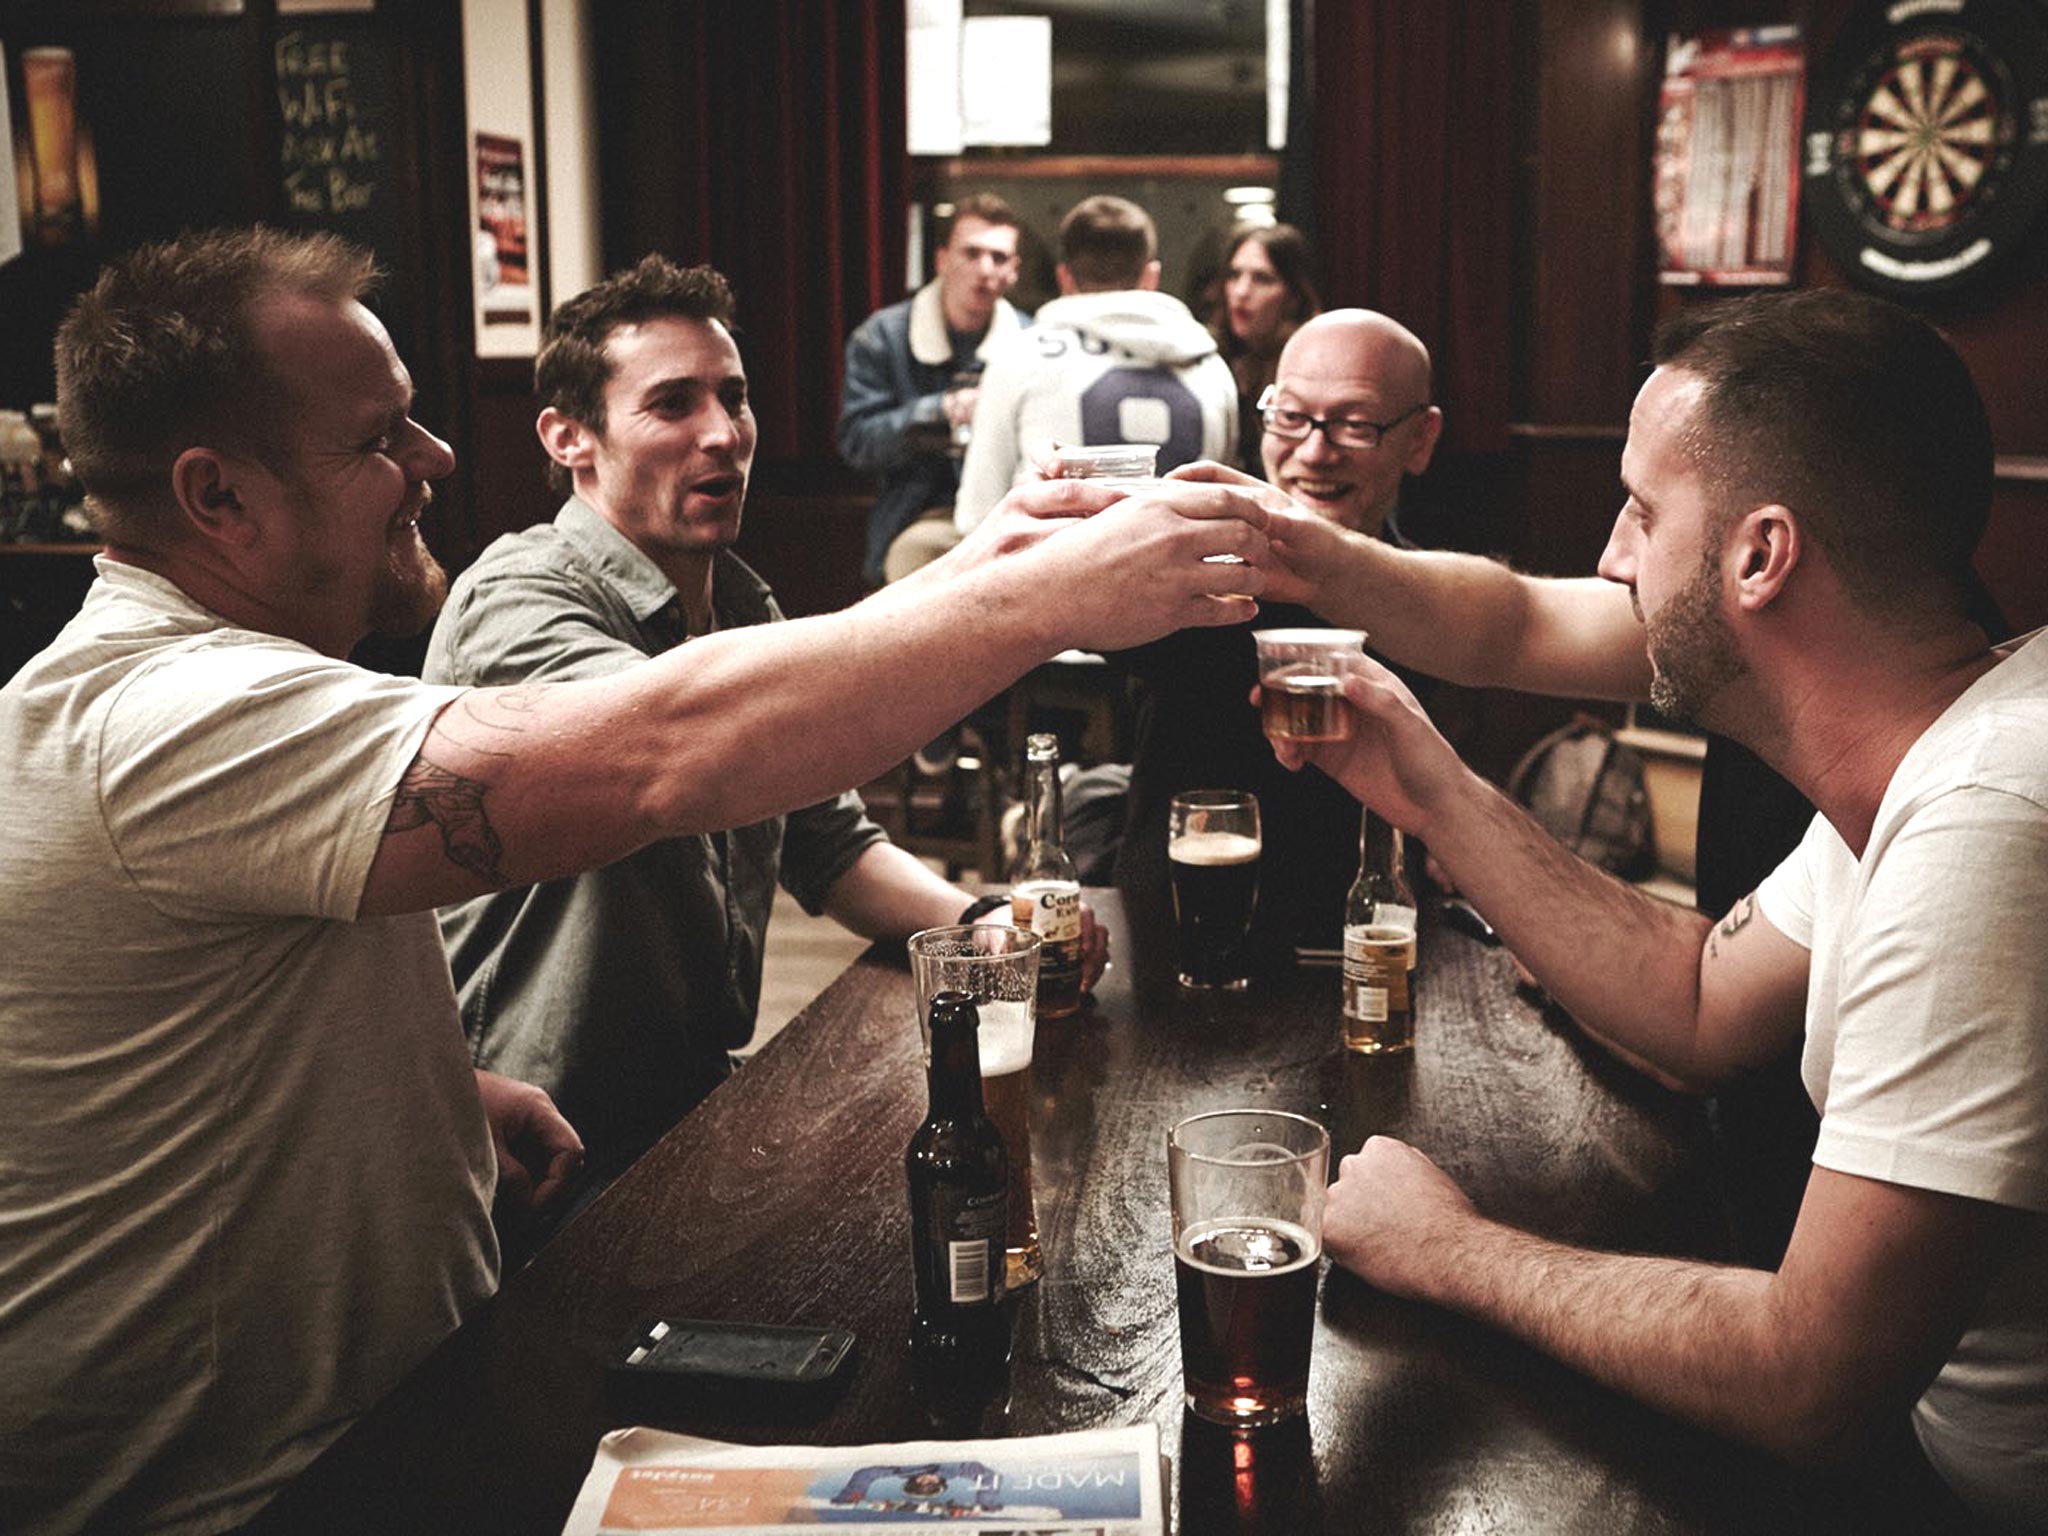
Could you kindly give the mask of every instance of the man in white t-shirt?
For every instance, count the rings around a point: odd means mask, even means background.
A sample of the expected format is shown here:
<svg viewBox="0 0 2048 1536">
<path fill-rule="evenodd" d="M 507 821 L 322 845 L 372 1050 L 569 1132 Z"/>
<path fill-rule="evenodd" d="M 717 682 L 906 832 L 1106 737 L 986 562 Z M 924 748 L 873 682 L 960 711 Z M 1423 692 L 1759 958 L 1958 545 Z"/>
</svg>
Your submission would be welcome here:
<svg viewBox="0 0 2048 1536">
<path fill-rule="evenodd" d="M 1263 583 L 1265 514 L 1239 493 L 1190 488 L 1116 502 L 1081 485 L 1034 488 L 940 564 L 845 613 L 721 633 L 601 679 L 466 690 L 366 672 L 344 658 L 370 632 L 413 633 L 432 619 L 446 588 L 417 526 L 450 450 L 412 419 L 411 379 L 362 297 L 371 264 L 337 239 L 252 230 L 190 237 L 118 259 L 65 321 L 56 358 L 63 433 L 107 546 L 81 614 L 0 691 L 0 954 L 0 1521 L 10 1533 L 102 1528 L 214 1533 L 242 1523 L 477 1307 L 496 1284 L 493 1188 L 546 1200 L 574 1175 L 580 1144 L 544 1093 L 470 1070 L 434 907 L 610 862 L 656 839 L 755 821 L 866 780 L 1059 648 L 1130 643 L 1192 623 L 1231 621 Z M 711 524 L 735 515 L 735 481 L 682 450 L 642 455 L 647 492 L 683 520 Z M 654 378 L 613 428 L 659 440 L 670 417 L 699 409 L 702 379 Z"/>
<path fill-rule="evenodd" d="M 1463 766 L 1393 676 L 1376 667 L 1346 687 L 1363 725 L 1352 743 L 1303 753 L 1380 813 L 1418 835 L 1551 993 L 1587 1030 L 1677 1086 L 1707 1088 L 1804 1040 L 1804 1079 L 1822 1118 L 1814 1166 L 1787 1253 L 1775 1271 L 1578 1250 L 1480 1214 L 1422 1151 L 1379 1136 L 1344 1161 L 1325 1222 L 1330 1255 L 1377 1286 L 1482 1318 L 1669 1412 L 1803 1461 L 1862 1459 L 1911 1429 L 1932 1468 L 1977 1518 L 2002 1529 L 2048 1530 L 2048 955 L 2037 922 L 2048 893 L 2048 636 L 1993 650 L 1968 616 L 1969 562 L 1988 515 L 1993 460 L 1987 417 L 1963 363 L 1930 325 L 1869 296 L 1819 289 L 1681 313 L 1658 335 L 1655 370 L 1635 401 L 1622 467 L 1626 497 L 1599 570 L 1627 589 L 1647 642 L 1653 703 L 1749 745 L 1819 810 L 1801 847 L 1719 923 L 1649 898 L 1568 855 L 1505 797 Z M 1356 542 L 1281 511 L 1273 535 L 1300 583 L 1276 581 L 1271 593 L 1330 607 L 1354 572 Z"/>
<path fill-rule="evenodd" d="M 1235 380 L 1210 334 L 1177 298 L 1160 292 L 1156 232 L 1149 214 L 1126 199 L 1096 195 L 1077 204 L 1062 220 L 1057 275 L 1062 296 L 1041 307 L 1033 327 L 995 348 L 983 374 L 953 517 L 959 532 L 971 532 L 1052 445 L 1089 446 L 1127 442 L 1156 443 L 1159 474 L 1203 458 L 1224 459 L 1235 449 L 1238 405 Z"/>
</svg>

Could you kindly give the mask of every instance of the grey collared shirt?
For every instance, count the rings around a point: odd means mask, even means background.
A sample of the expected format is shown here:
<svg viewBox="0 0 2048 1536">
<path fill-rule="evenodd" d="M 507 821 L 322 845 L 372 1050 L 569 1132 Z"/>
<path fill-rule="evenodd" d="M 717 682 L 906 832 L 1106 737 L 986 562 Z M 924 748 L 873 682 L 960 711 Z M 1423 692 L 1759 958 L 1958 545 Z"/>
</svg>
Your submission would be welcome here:
<svg viewBox="0 0 2048 1536">
<path fill-rule="evenodd" d="M 831 801 L 726 832 L 668 839 L 597 871 L 476 899 L 442 911 L 440 920 L 476 1063 L 546 1088 L 585 1140 L 593 1172 L 608 1176 L 640 1153 L 729 1073 L 728 1052 L 751 1038 L 759 996 L 762 944 L 778 879 L 809 912 L 818 912 L 829 889 L 882 833 L 851 792 Z M 432 637 L 424 673 L 431 680 L 479 686 L 594 678 L 622 671 L 689 639 L 678 593 L 650 559 L 587 506 L 572 497 L 552 522 L 499 538 L 455 584 Z M 713 628 L 724 629 L 781 619 L 769 589 L 743 562 L 722 552 L 713 565 Z"/>
</svg>

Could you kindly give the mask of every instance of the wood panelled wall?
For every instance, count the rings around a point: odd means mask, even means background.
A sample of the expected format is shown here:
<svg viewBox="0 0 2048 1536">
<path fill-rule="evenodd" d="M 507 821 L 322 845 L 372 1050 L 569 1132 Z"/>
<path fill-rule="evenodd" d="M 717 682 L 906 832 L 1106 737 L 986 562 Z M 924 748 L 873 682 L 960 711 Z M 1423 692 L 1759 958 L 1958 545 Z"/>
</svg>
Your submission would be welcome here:
<svg viewBox="0 0 2048 1536">
<path fill-rule="evenodd" d="M 1714 294 L 1658 284 L 1649 210 L 1650 146 L 1667 35 L 1793 21 L 1807 38 L 1810 65 L 1817 66 L 1859 0 L 1517 0 L 1518 57 L 1517 98 L 1513 446 L 1504 456 L 1439 455 L 1426 483 L 1424 541 L 1504 555 L 1524 570 L 1565 575 L 1591 572 L 1619 503 L 1619 460 L 1631 399 L 1645 376 L 1650 337 L 1660 316 Z M 2033 247 L 1988 286 L 1923 309 L 1955 341 L 1988 401 L 2001 468 L 1990 529 L 1980 549 L 1978 567 L 2013 625 L 2022 630 L 2048 622 L 2048 420 L 2032 382 L 2048 340 L 2048 230 L 2037 230 Z M 1522 747 L 1570 708 L 1500 692 L 1463 701 L 1466 753 L 1489 772 L 1502 773 Z M 1847 283 L 1808 230 L 1803 236 L 1797 280 L 1810 286 Z M 1320 78 L 1338 73 L 1319 60 Z"/>
<path fill-rule="evenodd" d="M 1502 0 L 1515 5 L 1519 67 L 1501 86 L 1516 104 L 1512 442 L 1505 454 L 1439 457 L 1423 502 L 1433 510 L 1421 534 L 1432 542 L 1499 553 L 1536 572 L 1585 573 L 1597 558 L 1615 507 L 1621 439 L 1657 315 L 1705 296 L 1656 284 L 1650 238 L 1648 149 L 1667 34 L 1791 20 L 1804 27 L 1812 59 L 1820 59 L 1858 0 Z M 427 26 L 408 8 L 380 9 L 377 22 L 395 45 L 419 142 L 406 231 L 395 313 L 429 418 L 455 442 L 464 466 L 442 491 L 437 542 L 458 566 L 492 535 L 552 512 L 531 427 L 530 379 L 523 365 L 479 364 L 469 353 L 461 274 L 462 138 L 454 30 L 445 17 Z M 2040 410 L 2031 383 L 2048 340 L 2048 231 L 2040 231 L 2033 248 L 1995 283 L 1928 310 L 1962 350 L 1989 401 L 2004 475 L 1979 563 L 1996 597 L 2021 627 L 2048 622 L 2048 412 Z M 843 473 L 761 462 L 741 547 L 797 614 L 835 607 L 855 596 L 864 493 Z M 812 410 L 830 410 L 840 361 L 836 351 L 810 360 Z M 1844 279 L 1808 234 L 1801 253 L 1800 281 L 1838 284 Z M 1503 752 L 1537 722 L 1503 699 Z M 259 167 L 268 149 L 265 131 L 249 123 L 245 158 Z M 669 110 L 653 99 L 620 107 L 627 117 Z M 1318 60 L 1319 80 L 1342 80 L 1341 61 Z M 660 186 L 634 184 L 633 197 L 660 197 Z"/>
<path fill-rule="evenodd" d="M 1514 93 L 1517 113 L 1513 445 L 1504 455 L 1440 455 L 1426 488 L 1429 540 L 1506 555 L 1527 570 L 1579 574 L 1592 570 L 1617 505 L 1619 458 L 1629 405 L 1644 376 L 1650 336 L 1660 314 L 1714 295 L 1657 284 L 1649 214 L 1649 148 L 1667 34 L 1791 20 L 1804 28 L 1812 60 L 1823 58 L 1855 0 L 1516 0 L 1520 70 L 1501 87 Z M 2048 271 L 2036 250 L 1991 287 L 1928 310 L 1962 350 L 1990 404 L 2001 460 L 2013 472 L 2003 479 L 1981 563 L 1995 594 L 2018 624 L 2048 623 L 2048 562 L 2028 557 L 2048 530 L 2048 484 L 2026 477 L 2030 461 L 2048 457 L 2048 415 L 2037 408 L 2028 383 L 2048 337 Z M 851 573 L 834 570 L 835 529 L 858 511 L 859 494 L 835 485 L 811 507 L 803 485 L 779 481 L 774 466 L 763 466 L 762 494 L 749 516 L 746 550 L 801 611 L 852 595 Z M 1802 283 L 1841 284 L 1844 279 L 1808 234 L 1799 259 Z M 1319 79 L 1342 79 L 1342 69 L 1322 59 Z"/>
<path fill-rule="evenodd" d="M 1532 78 L 1523 83 L 1521 210 L 1523 284 L 1517 321 L 1519 462 L 1504 469 L 1503 493 L 1520 512 L 1505 550 L 1527 569 L 1583 573 L 1597 555 L 1617 501 L 1618 455 L 1629 402 L 1642 377 L 1651 332 L 1658 317 L 1713 294 L 1657 284 L 1648 213 L 1648 145 L 1667 34 L 1794 21 L 1807 38 L 1810 68 L 1820 65 L 1856 0 L 1522 0 Z M 2002 472 L 1979 567 L 2011 620 L 2022 628 L 2048 623 L 2048 563 L 2037 555 L 2048 529 L 2048 420 L 2032 384 L 2048 334 L 2048 230 L 2037 230 L 2032 246 L 1985 286 L 1920 307 L 1957 345 L 1986 397 Z M 1805 285 L 1845 285 L 1847 281 L 1806 227 L 1797 277 Z"/>
</svg>

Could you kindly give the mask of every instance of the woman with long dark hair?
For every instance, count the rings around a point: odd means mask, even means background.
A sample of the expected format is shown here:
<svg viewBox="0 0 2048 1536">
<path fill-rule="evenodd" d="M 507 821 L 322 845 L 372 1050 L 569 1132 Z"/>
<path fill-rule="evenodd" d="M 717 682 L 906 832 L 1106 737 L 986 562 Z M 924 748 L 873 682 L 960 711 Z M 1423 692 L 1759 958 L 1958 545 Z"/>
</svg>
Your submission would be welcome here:
<svg viewBox="0 0 2048 1536">
<path fill-rule="evenodd" d="M 1244 226 L 1233 232 L 1226 255 L 1219 297 L 1207 323 L 1235 377 L 1239 395 L 1239 455 L 1243 468 L 1256 475 L 1263 473 L 1260 449 L 1262 430 L 1256 404 L 1273 377 L 1280 351 L 1299 325 L 1322 310 L 1314 278 L 1314 257 L 1305 235 L 1291 224 Z"/>
</svg>

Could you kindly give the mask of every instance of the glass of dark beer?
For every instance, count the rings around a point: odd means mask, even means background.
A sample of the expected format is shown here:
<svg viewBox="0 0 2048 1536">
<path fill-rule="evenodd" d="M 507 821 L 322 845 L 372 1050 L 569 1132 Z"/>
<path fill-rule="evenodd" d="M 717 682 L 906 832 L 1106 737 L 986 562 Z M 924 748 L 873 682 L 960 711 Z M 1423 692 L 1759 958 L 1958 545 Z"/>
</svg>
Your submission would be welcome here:
<svg viewBox="0 0 2048 1536">
<path fill-rule="evenodd" d="M 925 929 L 908 940 L 926 1066 L 931 1056 L 930 1011 L 932 997 L 942 990 L 962 990 L 974 997 L 979 1015 L 978 1039 L 985 1111 L 1000 1132 L 1008 1155 L 1009 1180 L 1005 1250 L 1006 1290 L 1019 1290 L 1042 1276 L 1043 1260 L 1032 1195 L 1029 1108 L 1041 938 L 1029 930 L 996 924 L 974 924 Z"/>
<path fill-rule="evenodd" d="M 1264 1110 L 1234 1109 L 1197 1114 L 1174 1124 L 1167 1137 L 1178 1307 L 1187 1408 L 1212 1422 L 1241 1427 L 1272 1424 L 1304 1413 L 1306 1405 L 1330 1145 L 1325 1127 L 1300 1115 Z"/>
<path fill-rule="evenodd" d="M 1351 715 L 1341 693 L 1344 678 L 1357 669 L 1366 632 L 1358 630 L 1310 628 L 1259 630 L 1253 635 L 1257 647 L 1262 729 L 1270 739 L 1311 743 L 1347 740 L 1351 731 Z"/>
<path fill-rule="evenodd" d="M 1179 983 L 1190 988 L 1239 990 L 1247 985 L 1246 938 L 1256 899 L 1261 839 L 1258 801 L 1250 792 L 1231 790 L 1194 790 L 1174 796 L 1170 802 L 1168 837 L 1169 868 L 1179 940 Z"/>
</svg>

